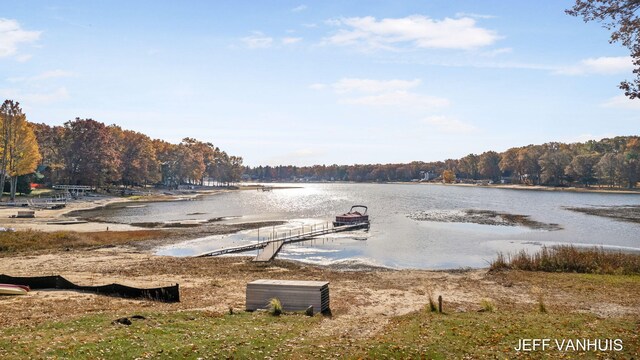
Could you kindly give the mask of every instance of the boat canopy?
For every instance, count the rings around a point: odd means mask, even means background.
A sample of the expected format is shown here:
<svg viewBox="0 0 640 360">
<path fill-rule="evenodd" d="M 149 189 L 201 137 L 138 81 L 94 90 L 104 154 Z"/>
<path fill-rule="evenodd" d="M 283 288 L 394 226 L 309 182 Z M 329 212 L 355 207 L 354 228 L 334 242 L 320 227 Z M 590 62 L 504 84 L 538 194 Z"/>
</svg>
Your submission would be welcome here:
<svg viewBox="0 0 640 360">
<path fill-rule="evenodd" d="M 349 213 L 355 212 L 354 211 L 354 209 L 361 208 L 365 209 L 363 210 L 365 211 L 360 214 L 364 215 L 366 214 L 368 209 L 367 206 L 361 205 L 353 205 L 350 210 Z"/>
</svg>

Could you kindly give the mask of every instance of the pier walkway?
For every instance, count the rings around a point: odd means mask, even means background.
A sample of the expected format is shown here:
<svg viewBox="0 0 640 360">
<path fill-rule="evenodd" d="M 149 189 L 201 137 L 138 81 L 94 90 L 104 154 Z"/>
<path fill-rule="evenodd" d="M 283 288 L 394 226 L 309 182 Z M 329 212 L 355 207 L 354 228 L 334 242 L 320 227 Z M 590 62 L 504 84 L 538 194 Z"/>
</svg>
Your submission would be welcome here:
<svg viewBox="0 0 640 360">
<path fill-rule="evenodd" d="M 267 262 L 272 260 L 278 253 L 285 244 L 293 243 L 312 239 L 316 237 L 334 233 L 365 228 L 369 227 L 369 223 L 360 223 L 356 224 L 336 227 L 329 227 L 291 235 L 289 231 L 289 236 L 285 236 L 271 240 L 245 245 L 220 249 L 194 256 L 196 257 L 220 256 L 221 255 L 263 249 L 256 257 L 253 261 L 258 262 Z"/>
</svg>

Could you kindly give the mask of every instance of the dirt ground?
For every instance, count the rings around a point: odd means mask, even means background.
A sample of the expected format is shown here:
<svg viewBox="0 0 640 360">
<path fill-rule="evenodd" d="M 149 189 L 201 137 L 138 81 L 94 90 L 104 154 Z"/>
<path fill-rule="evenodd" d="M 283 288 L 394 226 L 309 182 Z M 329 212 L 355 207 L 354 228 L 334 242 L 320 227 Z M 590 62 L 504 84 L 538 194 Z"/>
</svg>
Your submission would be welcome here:
<svg viewBox="0 0 640 360">
<path fill-rule="evenodd" d="M 278 260 L 266 265 L 252 263 L 248 257 L 180 258 L 150 255 L 132 247 L 121 246 L 86 250 L 56 251 L 0 257 L 0 274 L 15 276 L 61 275 L 73 282 L 83 285 L 99 285 L 115 283 L 139 287 L 157 287 L 179 283 L 181 302 L 169 304 L 145 300 L 124 299 L 74 291 L 48 290 L 35 290 L 24 296 L 0 297 L 0 329 L 26 324 L 34 325 L 50 320 L 64 320 L 94 313 L 112 313 L 117 317 L 147 311 L 173 311 L 202 310 L 225 313 L 231 308 L 244 311 L 246 283 L 258 279 L 326 280 L 330 282 L 332 318 L 316 331 L 347 334 L 355 338 L 371 336 L 384 327 L 391 317 L 421 309 L 429 303 L 429 297 L 443 296 L 445 312 L 479 311 L 482 300 L 489 299 L 500 309 L 536 307 L 541 296 L 550 311 L 589 312 L 604 317 L 616 317 L 640 313 L 640 282 L 634 277 L 596 277 L 577 274 L 553 274 L 512 271 L 492 273 L 484 269 L 464 271 L 383 270 L 355 271 L 343 271 Z"/>
</svg>

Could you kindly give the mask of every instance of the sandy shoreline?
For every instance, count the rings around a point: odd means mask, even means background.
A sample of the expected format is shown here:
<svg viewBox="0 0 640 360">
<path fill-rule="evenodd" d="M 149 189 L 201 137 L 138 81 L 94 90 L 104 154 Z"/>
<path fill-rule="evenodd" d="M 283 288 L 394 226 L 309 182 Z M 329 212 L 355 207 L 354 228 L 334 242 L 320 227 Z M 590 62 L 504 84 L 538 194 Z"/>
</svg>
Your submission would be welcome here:
<svg viewBox="0 0 640 360">
<path fill-rule="evenodd" d="M 144 230 L 148 228 L 118 223 L 84 221 L 77 223 L 67 223 L 76 220 L 82 220 L 70 214 L 81 211 L 96 209 L 119 203 L 129 203 L 141 205 L 150 202 L 166 202 L 190 200 L 203 196 L 216 195 L 229 190 L 210 190 L 184 191 L 173 194 L 155 194 L 143 197 L 130 198 L 104 195 L 87 197 L 67 202 L 66 207 L 61 209 L 35 209 L 35 218 L 12 218 L 20 210 L 25 210 L 25 208 L 17 207 L 0 206 L 0 226 L 12 228 L 19 230 L 32 230 L 49 232 L 62 231 L 87 232 L 106 231 L 129 231 Z M 57 222 L 64 222 L 68 224 L 54 224 Z"/>
<path fill-rule="evenodd" d="M 25 208 L 0 206 L 0 226 L 12 228 L 19 230 L 32 230 L 49 232 L 58 231 L 68 231 L 85 232 L 106 231 L 107 227 L 112 231 L 130 231 L 140 229 L 124 224 L 109 224 L 92 222 L 64 225 L 59 225 L 51 224 L 62 220 L 69 221 L 74 219 L 63 216 L 74 211 L 92 209 L 103 207 L 113 203 L 128 202 L 133 201 L 126 198 L 106 196 L 100 196 L 98 197 L 87 197 L 80 200 L 75 200 L 67 203 L 65 208 L 61 209 L 40 209 L 35 211 L 35 218 L 12 218 L 11 216 L 16 215 L 18 210 L 22 210 Z"/>
</svg>

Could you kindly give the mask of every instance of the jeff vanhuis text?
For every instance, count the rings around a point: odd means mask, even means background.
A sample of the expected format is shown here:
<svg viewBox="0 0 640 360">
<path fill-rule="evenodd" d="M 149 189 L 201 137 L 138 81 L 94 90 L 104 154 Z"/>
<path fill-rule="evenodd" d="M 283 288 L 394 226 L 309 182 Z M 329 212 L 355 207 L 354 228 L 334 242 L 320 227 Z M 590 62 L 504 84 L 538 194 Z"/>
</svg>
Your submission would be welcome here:
<svg viewBox="0 0 640 360">
<path fill-rule="evenodd" d="M 621 351 L 624 349 L 622 339 L 559 339 L 540 338 L 536 339 L 520 339 L 517 346 L 514 349 L 519 352 L 522 351 L 539 351 L 554 350 L 566 352 L 575 351 Z"/>
</svg>

